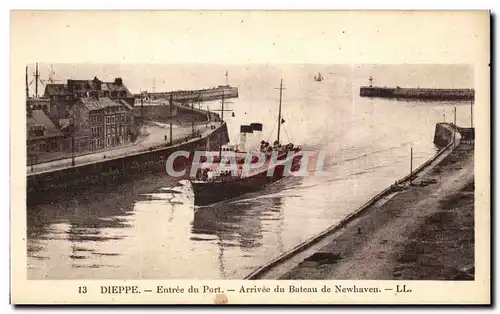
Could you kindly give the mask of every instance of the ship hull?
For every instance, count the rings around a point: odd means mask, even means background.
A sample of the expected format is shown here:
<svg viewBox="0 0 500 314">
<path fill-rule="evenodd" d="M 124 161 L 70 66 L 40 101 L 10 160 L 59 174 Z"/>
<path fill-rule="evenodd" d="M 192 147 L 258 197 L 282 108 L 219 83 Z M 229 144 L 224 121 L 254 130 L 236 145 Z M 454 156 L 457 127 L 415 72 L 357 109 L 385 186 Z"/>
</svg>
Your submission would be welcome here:
<svg viewBox="0 0 500 314">
<path fill-rule="evenodd" d="M 204 182 L 199 182 L 197 181 L 191 182 L 195 198 L 194 203 L 198 206 L 204 206 L 230 199 L 249 193 L 256 192 L 263 189 L 265 186 L 278 181 L 284 178 L 284 165 L 279 165 L 274 167 L 274 171 L 272 175 L 268 175 L 269 168 L 254 175 L 235 180 L 222 181 Z M 297 171 L 300 167 L 300 156 L 295 156 L 293 160 L 291 171 Z"/>
</svg>

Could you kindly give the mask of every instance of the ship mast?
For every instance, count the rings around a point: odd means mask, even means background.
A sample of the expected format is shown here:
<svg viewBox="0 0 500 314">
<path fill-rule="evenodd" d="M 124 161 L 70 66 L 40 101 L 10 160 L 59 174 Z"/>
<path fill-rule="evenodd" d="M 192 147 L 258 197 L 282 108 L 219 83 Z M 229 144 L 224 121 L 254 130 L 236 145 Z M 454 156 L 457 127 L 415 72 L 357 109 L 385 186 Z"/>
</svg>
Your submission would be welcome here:
<svg viewBox="0 0 500 314">
<path fill-rule="evenodd" d="M 278 123 L 277 140 L 279 145 L 280 140 L 280 136 L 281 122 L 282 118 L 281 117 L 282 97 L 282 92 L 283 88 L 282 86 L 283 81 L 281 78 L 280 85 L 280 93 L 279 106 L 278 119 Z"/>
<path fill-rule="evenodd" d="M 49 73 L 48 78 L 45 82 L 45 80 L 39 80 L 44 84 L 46 82 L 48 82 L 50 84 L 55 84 L 53 83 L 60 81 L 56 79 L 55 78 L 56 73 L 55 73 L 53 64 L 50 64 L 49 69 Z"/>
<path fill-rule="evenodd" d="M 52 64 L 51 64 L 49 69 L 49 73 L 48 80 L 50 84 L 53 84 L 55 82 L 54 73 L 55 75 L 54 69 Z"/>
<path fill-rule="evenodd" d="M 35 97 L 38 97 L 38 84 L 39 76 L 38 63 L 36 63 L 35 81 Z"/>
<path fill-rule="evenodd" d="M 172 118 L 173 96 L 173 92 L 170 93 L 169 106 L 169 117 L 170 135 L 169 133 L 170 137 L 169 139 L 170 141 L 169 145 L 172 146 L 173 141 L 172 138 Z"/>
<path fill-rule="evenodd" d="M 25 78 L 26 90 L 26 99 L 30 98 L 29 97 L 29 91 L 28 76 L 28 66 L 26 66 Z"/>
<path fill-rule="evenodd" d="M 195 131 L 194 127 L 195 119 L 195 115 L 193 114 L 191 120 L 192 124 L 191 122 L 192 132 L 192 137 L 194 137 Z M 191 103 L 191 108 L 192 112 L 194 112 L 194 98 Z"/>
<path fill-rule="evenodd" d="M 222 95 L 221 102 L 222 106 L 221 107 L 221 124 L 225 123 L 224 122 L 224 91 L 222 91 Z M 222 160 L 222 133 L 224 132 L 219 132 L 220 136 L 219 141 L 219 159 Z"/>
</svg>

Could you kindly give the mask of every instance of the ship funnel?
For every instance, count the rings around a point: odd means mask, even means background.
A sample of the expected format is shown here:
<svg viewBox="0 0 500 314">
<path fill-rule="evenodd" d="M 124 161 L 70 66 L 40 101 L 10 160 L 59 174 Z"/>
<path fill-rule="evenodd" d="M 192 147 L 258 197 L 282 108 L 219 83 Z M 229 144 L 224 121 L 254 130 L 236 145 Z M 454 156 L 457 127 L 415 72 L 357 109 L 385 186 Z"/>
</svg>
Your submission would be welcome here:
<svg viewBox="0 0 500 314">
<path fill-rule="evenodd" d="M 241 125 L 240 128 L 240 141 L 239 150 L 245 152 L 248 150 L 248 142 L 252 140 L 253 128 L 249 125 Z"/>
<path fill-rule="evenodd" d="M 263 128 L 263 124 L 261 123 L 251 123 L 250 126 L 252 127 L 253 133 L 252 138 L 252 142 L 251 147 L 257 149 L 255 150 L 259 150 L 260 146 L 260 142 L 262 141 L 263 137 L 262 132 Z"/>
</svg>

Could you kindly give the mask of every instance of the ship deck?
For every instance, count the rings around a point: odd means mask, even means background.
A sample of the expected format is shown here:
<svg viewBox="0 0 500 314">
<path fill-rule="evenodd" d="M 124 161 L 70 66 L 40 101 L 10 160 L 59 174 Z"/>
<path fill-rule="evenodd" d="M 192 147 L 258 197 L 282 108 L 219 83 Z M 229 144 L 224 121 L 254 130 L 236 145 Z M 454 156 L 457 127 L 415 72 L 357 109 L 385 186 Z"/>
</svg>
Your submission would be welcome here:
<svg viewBox="0 0 500 314">
<path fill-rule="evenodd" d="M 219 161 L 202 163 L 200 169 L 211 171 L 216 173 L 226 173 L 226 175 L 216 176 L 202 180 L 199 179 L 191 180 L 192 183 L 201 183 L 223 181 L 228 181 L 239 180 L 256 176 L 275 168 L 278 166 L 285 166 L 288 162 L 292 168 L 292 162 L 294 158 L 300 155 L 300 151 L 290 156 L 282 155 L 287 157 L 283 159 L 273 160 L 272 156 L 267 156 L 265 162 L 260 166 L 255 168 L 251 167 L 244 167 L 248 153 L 244 152 L 225 152 L 222 154 L 223 158 L 230 158 L 232 157 L 236 159 L 236 165 L 228 159 L 226 164 L 222 167 Z M 207 152 L 215 158 L 219 157 L 219 152 Z M 251 163 L 255 163 L 259 161 L 257 160 Z M 236 166 L 236 174 L 234 172 Z"/>
</svg>

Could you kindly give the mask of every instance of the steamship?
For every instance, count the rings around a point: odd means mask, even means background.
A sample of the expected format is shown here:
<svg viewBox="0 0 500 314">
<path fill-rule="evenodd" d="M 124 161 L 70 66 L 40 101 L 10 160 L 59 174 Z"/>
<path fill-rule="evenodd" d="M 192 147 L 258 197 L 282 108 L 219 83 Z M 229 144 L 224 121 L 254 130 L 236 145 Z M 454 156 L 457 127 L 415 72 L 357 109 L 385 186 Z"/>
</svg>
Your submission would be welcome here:
<svg viewBox="0 0 500 314">
<path fill-rule="evenodd" d="M 240 126 L 240 145 L 228 144 L 219 146 L 219 151 L 206 152 L 206 157 L 212 158 L 213 162 L 207 163 L 208 158 L 203 160 L 195 178 L 190 179 L 194 194 L 194 203 L 198 206 L 204 206 L 240 196 L 247 193 L 255 192 L 262 189 L 266 186 L 283 178 L 290 172 L 298 171 L 300 167 L 301 153 L 301 147 L 290 143 L 283 145 L 280 141 L 280 135 L 281 125 L 284 121 L 281 114 L 282 92 L 283 88 L 281 79 L 277 138 L 272 145 L 261 138 L 263 127 L 262 123 L 255 123 Z M 252 149 L 247 141 L 250 136 L 257 147 Z M 248 159 L 255 167 L 243 166 Z M 253 152 L 265 156 L 264 160 L 260 160 L 257 154 L 249 155 Z M 222 102 L 222 118 L 224 110 L 224 96 Z M 252 156 L 250 161 L 247 156 Z M 258 143 L 254 142 L 256 138 Z"/>
</svg>

